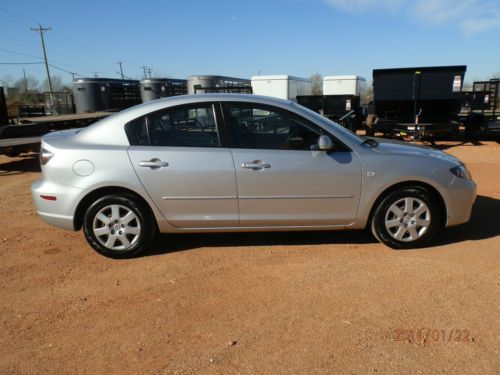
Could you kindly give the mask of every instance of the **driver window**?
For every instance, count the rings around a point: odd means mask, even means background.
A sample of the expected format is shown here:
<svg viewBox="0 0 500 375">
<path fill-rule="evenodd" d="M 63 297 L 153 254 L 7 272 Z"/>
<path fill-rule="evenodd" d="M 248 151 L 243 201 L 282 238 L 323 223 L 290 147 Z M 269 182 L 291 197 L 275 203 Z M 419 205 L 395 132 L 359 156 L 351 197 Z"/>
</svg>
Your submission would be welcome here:
<svg viewBox="0 0 500 375">
<path fill-rule="evenodd" d="M 235 143 L 234 148 L 261 149 L 292 150 L 313 150 L 317 148 L 318 139 L 321 134 L 320 130 L 315 130 L 304 121 L 292 114 L 288 114 L 284 111 L 266 107 L 250 106 L 242 104 L 228 104 L 228 110 L 230 117 L 230 123 Z"/>
</svg>

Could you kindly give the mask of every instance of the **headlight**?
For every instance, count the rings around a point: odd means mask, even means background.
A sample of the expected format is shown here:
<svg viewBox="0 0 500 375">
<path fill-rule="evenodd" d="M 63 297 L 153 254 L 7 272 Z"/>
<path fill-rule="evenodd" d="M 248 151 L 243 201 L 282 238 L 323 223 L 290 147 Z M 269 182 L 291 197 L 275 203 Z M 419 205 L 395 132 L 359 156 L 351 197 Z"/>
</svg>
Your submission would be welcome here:
<svg viewBox="0 0 500 375">
<path fill-rule="evenodd" d="M 460 178 L 469 179 L 467 180 L 471 179 L 471 175 L 465 165 L 461 164 L 450 169 L 450 172 L 456 176 Z"/>
</svg>

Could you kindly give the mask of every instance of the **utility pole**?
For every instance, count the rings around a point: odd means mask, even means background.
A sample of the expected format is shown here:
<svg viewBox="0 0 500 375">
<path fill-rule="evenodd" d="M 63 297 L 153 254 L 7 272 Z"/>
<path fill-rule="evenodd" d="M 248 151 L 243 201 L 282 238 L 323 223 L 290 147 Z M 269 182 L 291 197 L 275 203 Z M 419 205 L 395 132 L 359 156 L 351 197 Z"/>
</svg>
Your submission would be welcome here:
<svg viewBox="0 0 500 375">
<path fill-rule="evenodd" d="M 146 72 L 148 68 L 146 66 L 142 66 L 139 68 L 143 69 L 144 74 L 144 78 L 147 79 L 147 74 Z"/>
<path fill-rule="evenodd" d="M 28 90 L 28 88 L 26 74 L 24 67 L 23 70 L 24 84 L 25 90 L 25 94 L 27 94 Z"/>
<path fill-rule="evenodd" d="M 120 73 L 122 80 L 124 80 L 124 76 L 122 66 L 123 62 L 121 61 L 117 62 L 117 63 L 120 67 Z"/>
<path fill-rule="evenodd" d="M 75 75 L 78 73 L 70 72 L 68 73 L 72 75 L 72 81 L 76 80 L 75 79 Z"/>
<path fill-rule="evenodd" d="M 153 70 L 152 68 L 148 68 L 147 71 L 149 75 L 149 79 L 151 79 L 151 74 Z"/>
<path fill-rule="evenodd" d="M 94 72 L 94 77 L 97 78 L 98 78 L 98 72 Z"/>
<path fill-rule="evenodd" d="M 43 51 L 46 71 L 49 87 L 49 99 L 51 112 L 51 114 L 54 108 L 53 95 L 52 81 L 51 80 L 50 74 L 47 57 L 45 44 L 44 39 L 44 32 L 52 30 L 51 27 L 43 28 L 39 23 L 38 28 L 31 28 L 31 31 L 36 31 L 40 33 L 41 40 Z"/>
</svg>

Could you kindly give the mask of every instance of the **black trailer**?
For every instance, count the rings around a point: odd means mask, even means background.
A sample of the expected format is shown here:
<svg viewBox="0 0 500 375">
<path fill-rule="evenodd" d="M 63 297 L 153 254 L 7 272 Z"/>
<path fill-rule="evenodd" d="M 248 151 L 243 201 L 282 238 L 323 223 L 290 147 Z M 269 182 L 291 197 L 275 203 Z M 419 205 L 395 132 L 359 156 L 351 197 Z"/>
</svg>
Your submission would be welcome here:
<svg viewBox="0 0 500 375">
<path fill-rule="evenodd" d="M 373 69 L 373 80 L 374 100 L 376 120 L 372 130 L 392 136 L 414 139 L 432 139 L 440 137 L 450 137 L 457 133 L 459 128 L 458 116 L 461 106 L 461 92 L 466 69 L 466 65 L 454 66 L 426 67 L 388 69 Z"/>
<path fill-rule="evenodd" d="M 332 120 L 353 131 L 355 131 L 361 127 L 363 116 L 363 112 L 360 104 L 361 100 L 359 95 L 304 95 L 300 96 L 297 96 L 297 103 L 316 112 L 317 112 Z"/>
<path fill-rule="evenodd" d="M 161 98 L 174 96 L 183 95 L 187 94 L 187 80 L 166 78 L 148 78 L 140 81 L 140 85 L 141 95 L 142 102 L 146 102 L 151 100 L 155 100 Z"/>
<path fill-rule="evenodd" d="M 187 90 L 188 94 L 217 93 L 235 93 L 252 94 L 251 80 L 240 78 L 212 75 L 198 75 L 188 77 L 187 82 Z"/>
<path fill-rule="evenodd" d="M 88 113 L 100 111 L 111 111 L 124 109 L 142 102 L 140 90 L 140 84 L 138 80 L 128 80 L 105 78 L 81 78 L 73 81 L 73 90 L 76 113 Z"/>
<path fill-rule="evenodd" d="M 3 125 L 7 125 L 9 120 L 8 115 L 6 102 L 3 87 L 0 86 L 0 126 Z"/>
<path fill-rule="evenodd" d="M 464 124 L 474 124 L 472 131 L 473 133 L 480 130 L 488 132 L 500 132 L 500 79 L 492 79 L 488 81 L 477 81 L 473 83 L 472 91 L 463 92 L 462 99 L 462 109 L 460 116 Z M 473 118 L 477 121 L 472 121 Z"/>
</svg>

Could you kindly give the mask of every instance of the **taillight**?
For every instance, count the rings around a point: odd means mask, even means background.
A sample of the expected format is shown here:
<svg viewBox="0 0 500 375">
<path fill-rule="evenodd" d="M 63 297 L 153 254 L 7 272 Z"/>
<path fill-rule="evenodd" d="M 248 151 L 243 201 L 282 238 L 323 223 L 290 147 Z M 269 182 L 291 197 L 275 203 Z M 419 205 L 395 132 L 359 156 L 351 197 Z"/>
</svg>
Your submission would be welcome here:
<svg viewBox="0 0 500 375">
<path fill-rule="evenodd" d="M 40 162 L 41 165 L 43 165 L 47 164 L 54 155 L 55 154 L 42 147 L 39 154 Z"/>
</svg>

